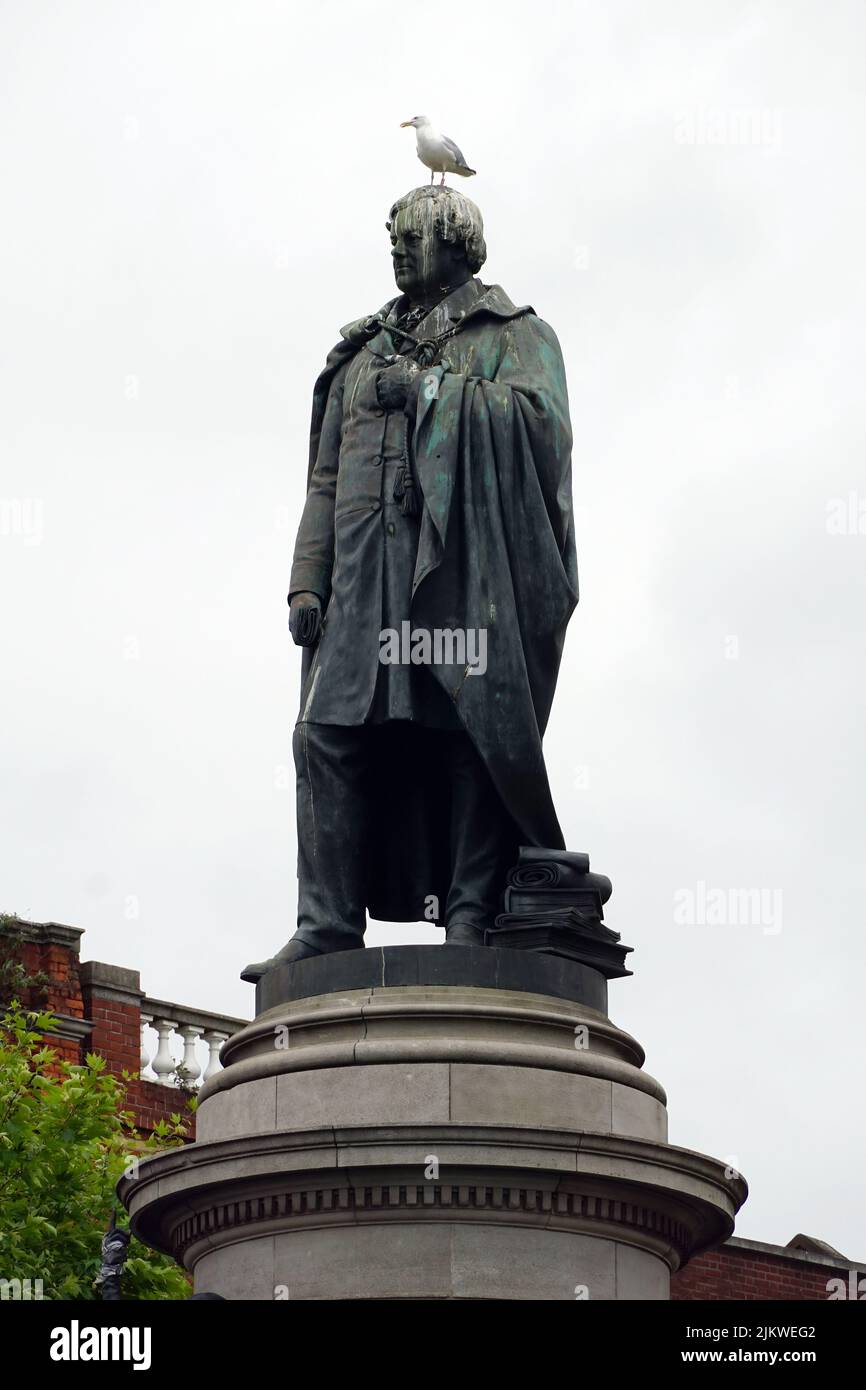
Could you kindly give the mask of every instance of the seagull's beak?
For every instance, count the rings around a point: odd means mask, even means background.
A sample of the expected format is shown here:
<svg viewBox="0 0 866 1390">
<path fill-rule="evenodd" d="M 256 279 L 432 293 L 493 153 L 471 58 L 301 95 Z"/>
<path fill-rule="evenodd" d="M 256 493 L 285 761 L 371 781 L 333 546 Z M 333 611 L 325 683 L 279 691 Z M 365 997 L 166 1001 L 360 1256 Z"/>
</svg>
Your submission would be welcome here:
<svg viewBox="0 0 866 1390">
<path fill-rule="evenodd" d="M 400 123 L 400 128 L 411 127 L 414 121 L 411 120 Z"/>
</svg>

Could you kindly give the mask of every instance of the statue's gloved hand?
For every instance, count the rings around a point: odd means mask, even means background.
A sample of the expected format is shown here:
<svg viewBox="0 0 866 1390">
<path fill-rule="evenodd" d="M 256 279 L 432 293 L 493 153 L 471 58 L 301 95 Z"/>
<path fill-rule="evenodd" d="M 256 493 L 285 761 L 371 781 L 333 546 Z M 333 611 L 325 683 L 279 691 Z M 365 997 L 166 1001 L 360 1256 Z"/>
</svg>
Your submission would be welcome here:
<svg viewBox="0 0 866 1390">
<path fill-rule="evenodd" d="M 320 636 L 322 621 L 321 602 L 317 594 L 310 592 L 299 592 L 291 596 L 289 624 L 291 636 L 295 644 L 303 647 L 315 645 Z"/>
<path fill-rule="evenodd" d="M 420 374 L 420 368 L 413 360 L 401 356 L 395 363 L 379 372 L 376 382 L 377 398 L 381 407 L 386 410 L 401 410 L 406 402 L 408 391 Z"/>
</svg>

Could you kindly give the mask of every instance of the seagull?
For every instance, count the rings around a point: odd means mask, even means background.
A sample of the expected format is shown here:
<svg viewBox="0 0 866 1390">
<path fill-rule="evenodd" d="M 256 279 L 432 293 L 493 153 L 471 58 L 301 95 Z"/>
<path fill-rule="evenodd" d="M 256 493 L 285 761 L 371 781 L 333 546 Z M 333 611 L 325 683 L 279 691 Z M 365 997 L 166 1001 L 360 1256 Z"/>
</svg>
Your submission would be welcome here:
<svg viewBox="0 0 866 1390">
<path fill-rule="evenodd" d="M 401 128 L 414 127 L 416 131 L 417 154 L 420 161 L 431 170 L 431 186 L 435 172 L 441 172 L 440 187 L 445 186 L 445 172 L 455 173 L 465 177 L 474 175 L 476 171 L 470 168 L 457 145 L 451 140 L 437 131 L 427 116 L 421 115 L 401 123 Z"/>
</svg>

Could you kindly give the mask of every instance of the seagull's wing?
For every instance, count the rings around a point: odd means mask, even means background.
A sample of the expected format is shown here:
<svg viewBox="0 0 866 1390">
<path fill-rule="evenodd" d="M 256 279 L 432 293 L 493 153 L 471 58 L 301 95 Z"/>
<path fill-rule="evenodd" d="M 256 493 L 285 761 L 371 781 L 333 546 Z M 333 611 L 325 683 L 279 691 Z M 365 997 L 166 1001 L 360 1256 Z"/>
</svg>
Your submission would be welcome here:
<svg viewBox="0 0 866 1390">
<path fill-rule="evenodd" d="M 469 167 L 466 160 L 456 143 L 446 136 L 442 135 L 440 138 L 443 145 L 456 163 L 464 167 Z"/>
</svg>

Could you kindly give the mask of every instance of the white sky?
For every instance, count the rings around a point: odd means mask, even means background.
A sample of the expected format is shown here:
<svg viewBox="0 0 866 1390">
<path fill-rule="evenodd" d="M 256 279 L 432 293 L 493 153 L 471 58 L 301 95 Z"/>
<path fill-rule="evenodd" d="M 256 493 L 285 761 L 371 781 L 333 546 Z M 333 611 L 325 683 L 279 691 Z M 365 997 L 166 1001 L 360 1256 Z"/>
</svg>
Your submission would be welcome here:
<svg viewBox="0 0 866 1390">
<path fill-rule="evenodd" d="M 86 927 L 82 955 L 138 969 L 149 994 L 216 1011 L 250 1013 L 253 991 L 237 979 L 244 962 L 274 950 L 293 930 L 295 846 L 290 744 L 300 662 L 285 629 L 289 556 L 303 498 L 311 385 L 341 323 L 378 307 L 393 291 L 384 221 L 392 200 L 427 178 L 399 121 L 427 111 L 480 171 L 467 189 L 484 213 L 490 258 L 482 274 L 550 321 L 563 343 L 571 389 L 582 601 L 572 624 L 546 749 L 565 837 L 615 882 L 608 920 L 634 948 L 635 978 L 611 986 L 611 1016 L 646 1046 L 648 1070 L 668 1088 L 672 1141 L 731 1160 L 752 1184 L 738 1234 L 783 1243 L 801 1229 L 866 1258 L 863 1156 L 864 569 L 866 534 L 828 534 L 828 506 L 852 493 L 864 508 L 864 9 L 858 2 L 575 3 L 297 4 L 6 0 L 0 15 L 0 284 L 3 312 L 0 430 L 0 602 L 2 606 L 2 909 Z M 703 885 L 729 893 L 758 888 L 783 909 L 763 925 L 678 925 L 674 895 Z M 423 928 L 373 926 L 367 940 L 421 940 Z"/>
</svg>

